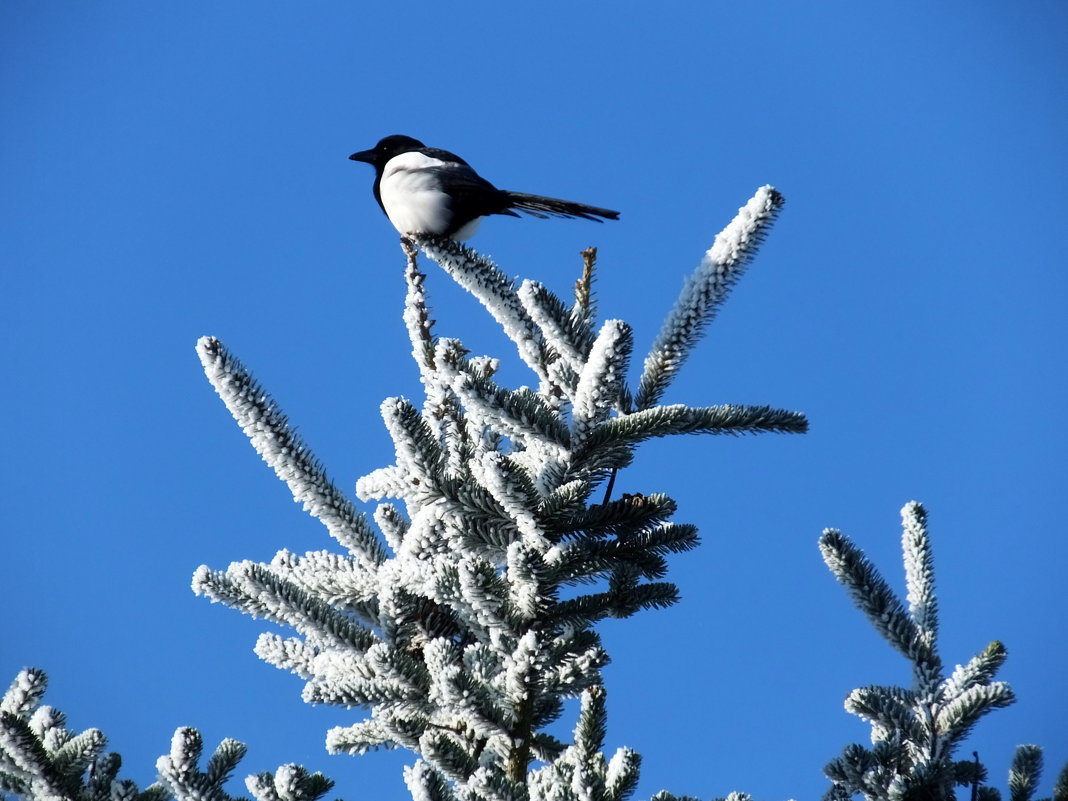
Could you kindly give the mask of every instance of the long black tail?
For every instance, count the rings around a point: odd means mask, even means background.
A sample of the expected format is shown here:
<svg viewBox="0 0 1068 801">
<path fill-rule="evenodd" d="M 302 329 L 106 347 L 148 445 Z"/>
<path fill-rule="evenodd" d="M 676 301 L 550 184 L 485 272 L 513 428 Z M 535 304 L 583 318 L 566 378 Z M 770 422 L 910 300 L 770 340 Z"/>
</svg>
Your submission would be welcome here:
<svg viewBox="0 0 1068 801">
<path fill-rule="evenodd" d="M 506 191 L 510 207 L 521 210 L 535 217 L 544 218 L 551 216 L 569 218 L 580 218 L 600 222 L 604 219 L 617 220 L 620 212 L 583 204 L 535 195 Z"/>
</svg>

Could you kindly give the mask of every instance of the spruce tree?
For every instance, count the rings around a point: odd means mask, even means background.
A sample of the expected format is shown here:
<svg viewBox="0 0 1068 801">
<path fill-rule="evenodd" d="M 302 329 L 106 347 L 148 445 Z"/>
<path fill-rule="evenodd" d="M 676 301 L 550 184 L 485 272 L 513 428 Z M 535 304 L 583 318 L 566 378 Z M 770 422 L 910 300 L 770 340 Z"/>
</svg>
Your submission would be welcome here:
<svg viewBox="0 0 1068 801">
<path fill-rule="evenodd" d="M 222 571 L 200 568 L 192 583 L 197 593 L 296 630 L 294 638 L 264 633 L 255 647 L 259 657 L 304 679 L 304 700 L 364 708 L 368 718 L 327 733 L 329 751 L 361 754 L 376 748 L 406 747 L 420 757 L 405 774 L 413 798 L 470 801 L 595 798 L 622 801 L 637 781 L 638 755 L 624 748 L 608 761 L 601 756 L 605 708 L 601 668 L 609 661 L 596 630 L 597 621 L 676 603 L 679 589 L 665 580 L 667 555 L 692 549 L 698 541 L 694 526 L 673 521 L 675 501 L 663 494 L 610 495 L 605 488 L 645 439 L 683 433 L 803 432 L 804 416 L 767 407 L 659 405 L 660 399 L 774 219 L 783 199 L 766 186 L 741 210 L 693 273 L 646 359 L 635 391 L 627 383 L 633 332 L 622 320 L 596 324 L 591 251 L 570 305 L 534 281 L 517 286 L 490 261 L 450 239 L 421 236 L 405 241 L 407 293 L 404 318 L 425 396 L 420 405 L 403 398 L 386 399 L 381 412 L 394 444 L 395 462 L 357 481 L 358 499 L 378 502 L 372 526 L 331 482 L 279 409 L 219 341 L 205 337 L 197 347 L 208 378 L 263 458 L 347 552 L 279 553 L 269 565 L 243 562 Z M 538 382 L 536 388 L 507 389 L 496 381 L 497 359 L 471 356 L 459 340 L 437 336 L 430 321 L 419 249 L 481 302 L 505 332 Z M 562 742 L 545 731 L 575 696 L 583 699 L 573 742 Z"/>
<path fill-rule="evenodd" d="M 824 561 L 872 625 L 911 666 L 911 686 L 870 686 L 854 689 L 845 700 L 846 710 L 871 724 L 871 749 L 853 743 L 823 769 L 832 784 L 825 801 L 844 801 L 860 794 L 873 801 L 938 801 L 956 798 L 956 787 L 970 787 L 972 800 L 997 801 L 1000 795 L 995 788 L 984 786 L 988 773 L 975 754 L 972 759 L 956 760 L 955 752 L 982 716 L 1016 701 L 1009 684 L 993 679 L 1007 657 L 1006 647 L 996 640 L 947 675 L 938 648 L 939 618 L 934 578 L 933 555 L 924 506 L 913 501 L 902 508 L 902 546 L 907 593 L 903 601 L 859 548 L 838 530 L 827 529 L 818 541 Z M 1018 747 L 1009 780 L 1012 801 L 1033 801 L 1043 756 L 1036 745 Z M 1066 764 L 1054 790 L 1053 801 L 1068 801 L 1068 768 Z"/>
</svg>

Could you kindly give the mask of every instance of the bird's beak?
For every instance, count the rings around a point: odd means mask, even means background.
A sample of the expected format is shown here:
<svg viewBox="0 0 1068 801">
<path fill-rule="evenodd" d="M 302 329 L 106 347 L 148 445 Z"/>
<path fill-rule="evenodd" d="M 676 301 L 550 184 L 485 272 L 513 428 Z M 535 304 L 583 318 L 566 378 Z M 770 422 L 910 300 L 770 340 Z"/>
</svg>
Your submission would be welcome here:
<svg viewBox="0 0 1068 801">
<path fill-rule="evenodd" d="M 349 156 L 350 161 L 351 160 L 363 162 L 370 164 L 374 163 L 374 150 L 366 150 L 364 151 L 356 152 Z"/>
</svg>

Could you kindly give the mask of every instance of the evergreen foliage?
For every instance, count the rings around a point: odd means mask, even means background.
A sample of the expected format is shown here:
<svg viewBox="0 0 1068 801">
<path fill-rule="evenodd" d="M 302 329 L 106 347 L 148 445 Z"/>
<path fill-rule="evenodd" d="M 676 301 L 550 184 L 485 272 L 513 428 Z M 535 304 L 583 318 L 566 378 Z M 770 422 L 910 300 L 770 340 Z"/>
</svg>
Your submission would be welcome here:
<svg viewBox="0 0 1068 801">
<path fill-rule="evenodd" d="M 11 684 L 0 704 L 0 792 L 24 798 L 47 800 L 72 799 L 79 801 L 103 801 L 114 797 L 126 801 L 161 801 L 168 796 L 165 788 L 157 783 L 141 792 L 132 782 L 116 779 L 122 761 L 117 753 L 105 753 L 106 739 L 100 730 L 90 729 L 77 734 L 67 728 L 64 713 L 40 703 L 48 683 L 43 671 L 30 668 L 21 671 Z"/>
<path fill-rule="evenodd" d="M 902 508 L 903 534 L 902 543 L 908 597 L 902 601 L 862 552 L 838 530 L 825 530 L 819 544 L 825 562 L 875 629 L 912 665 L 911 687 L 868 686 L 856 689 L 846 698 L 845 709 L 871 724 L 872 749 L 853 743 L 824 768 L 832 783 L 827 800 L 846 799 L 860 793 L 873 801 L 912 801 L 955 798 L 955 786 L 970 786 L 986 798 L 996 798 L 996 791 L 978 786 L 986 779 L 986 770 L 976 759 L 954 761 L 955 751 L 983 714 L 1012 704 L 1016 698 L 1007 683 L 993 680 L 1008 655 L 1004 646 L 996 641 L 947 676 L 937 649 L 938 613 L 934 584 L 933 558 L 923 505 L 913 502 Z M 1041 754 L 1035 746 L 1020 746 L 1009 781 L 1013 801 L 1030 801 L 1037 783 Z"/>
<path fill-rule="evenodd" d="M 640 756 L 624 747 L 605 757 L 606 697 L 601 670 L 608 661 L 596 623 L 676 603 L 680 592 L 666 577 L 669 557 L 697 546 L 696 527 L 671 520 L 677 505 L 663 494 L 611 496 L 612 481 L 644 440 L 676 434 L 802 433 L 808 428 L 803 414 L 764 406 L 660 404 L 666 390 L 751 258 L 784 202 L 778 192 L 763 186 L 723 231 L 690 278 L 646 357 L 635 389 L 627 384 L 634 334 L 624 321 L 595 322 L 594 249 L 583 252 L 584 268 L 570 305 L 535 281 L 516 285 L 488 259 L 449 239 L 421 235 L 404 239 L 406 294 L 404 322 L 425 394 L 422 403 L 390 397 L 380 407 L 396 458 L 355 483 L 358 500 L 377 503 L 371 522 L 331 480 L 278 406 L 219 340 L 206 336 L 196 346 L 205 374 L 257 451 L 342 549 L 297 554 L 281 550 L 269 564 L 241 561 L 221 570 L 199 567 L 191 584 L 197 594 L 291 629 L 293 637 L 264 632 L 254 647 L 258 657 L 301 678 L 305 701 L 361 708 L 365 719 L 327 732 L 327 748 L 334 753 L 361 754 L 380 748 L 406 748 L 418 756 L 403 776 L 415 801 L 629 801 L 638 783 Z M 871 687 L 853 691 L 846 708 L 873 724 L 873 749 L 851 746 L 826 769 L 834 783 L 829 798 L 952 798 L 952 786 L 983 781 L 981 764 L 951 759 L 961 740 L 985 712 L 1013 701 L 1009 686 L 992 680 L 1006 653 L 998 642 L 946 677 L 937 650 L 937 606 L 923 510 L 913 503 L 904 514 L 908 601 L 901 602 L 859 551 L 837 532 L 826 531 L 820 544 L 828 564 L 880 632 L 914 666 L 911 689 Z M 180 728 L 157 765 L 160 782 L 144 789 L 117 778 L 120 762 L 97 729 L 72 734 L 60 713 L 41 704 L 45 674 L 31 668 L 20 673 L 0 706 L 0 792 L 29 800 L 230 801 L 224 785 L 246 752 L 244 744 L 224 739 L 201 771 L 202 741 L 196 729 Z M 506 332 L 538 385 L 512 390 L 497 382 L 498 359 L 471 355 L 460 341 L 436 335 L 417 258 L 420 249 L 477 298 Z M 245 785 L 256 801 L 317 801 L 333 783 L 295 764 L 247 777 Z M 1021 747 L 1009 782 L 1013 801 L 1032 801 L 1041 764 L 1038 749 Z M 581 701 L 570 743 L 548 733 L 570 697 Z M 1052 801 L 1068 801 L 1068 772 L 1058 782 Z M 661 791 L 652 801 L 695 801 Z M 733 792 L 725 801 L 749 801 L 749 796 Z"/>
<path fill-rule="evenodd" d="M 377 748 L 407 747 L 421 757 L 406 777 L 413 795 L 487 801 L 560 795 L 562 777 L 599 787 L 598 798 L 622 800 L 636 782 L 638 759 L 626 749 L 599 763 L 604 700 L 600 669 L 608 660 L 595 629 L 597 621 L 676 603 L 679 590 L 665 578 L 668 554 L 690 550 L 698 542 L 695 527 L 670 521 L 676 505 L 666 496 L 635 494 L 591 504 L 593 492 L 632 459 L 637 445 L 648 438 L 685 433 L 802 432 L 807 424 L 802 414 L 765 407 L 653 405 L 649 391 L 636 409 L 626 382 L 633 338 L 629 325 L 615 319 L 595 327 L 592 250 L 571 306 L 534 281 L 517 286 L 487 259 L 450 239 L 421 236 L 406 241 L 406 325 L 426 395 L 421 407 L 401 397 L 385 400 L 381 413 L 395 446 L 395 462 L 357 481 L 358 498 L 379 503 L 375 516 L 382 540 L 369 537 L 370 525 L 351 510 L 274 403 L 219 341 L 206 337 L 197 346 L 207 375 L 260 454 L 350 553 L 279 554 L 269 566 L 240 562 L 223 571 L 199 568 L 192 583 L 197 593 L 295 629 L 297 638 L 263 634 L 255 650 L 260 657 L 303 678 L 307 701 L 363 707 L 366 720 L 328 732 L 329 750 L 359 754 Z M 646 362 L 660 395 L 780 207 L 782 196 L 765 186 L 710 249 Z M 497 360 L 472 357 L 459 341 L 434 335 L 416 250 L 420 248 L 481 302 L 500 324 L 538 380 L 538 388 L 513 390 L 496 382 Z M 560 742 L 546 732 L 571 696 L 584 699 L 574 744 Z"/>
<path fill-rule="evenodd" d="M 222 789 L 246 751 L 246 746 L 232 739 L 223 740 L 209 759 L 204 772 L 197 768 L 202 752 L 202 736 L 194 729 L 182 727 L 175 732 L 170 752 L 157 760 L 159 781 L 141 790 L 134 781 L 118 779 L 122 758 L 116 753 L 105 753 L 106 739 L 97 728 L 77 734 L 67 729 L 64 713 L 40 703 L 48 682 L 44 672 L 31 668 L 20 671 L 0 703 L 0 794 L 39 801 L 165 801 L 174 798 L 184 801 L 236 801 Z M 298 765 L 286 765 L 274 772 L 249 777 L 245 784 L 257 801 L 316 801 L 334 784 L 319 773 L 310 774 Z"/>
</svg>

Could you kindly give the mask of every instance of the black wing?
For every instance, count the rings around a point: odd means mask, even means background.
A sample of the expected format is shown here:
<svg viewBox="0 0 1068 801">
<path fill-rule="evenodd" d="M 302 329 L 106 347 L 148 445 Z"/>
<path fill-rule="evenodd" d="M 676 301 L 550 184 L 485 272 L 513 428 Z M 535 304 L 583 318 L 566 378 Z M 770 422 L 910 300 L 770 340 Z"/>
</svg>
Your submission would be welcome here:
<svg viewBox="0 0 1068 801">
<path fill-rule="evenodd" d="M 519 216 L 508 208 L 511 204 L 508 193 L 498 189 L 482 177 L 461 158 L 447 151 L 435 148 L 423 148 L 420 152 L 443 163 L 438 166 L 424 168 L 435 173 L 452 201 L 451 206 L 454 222 L 447 234 L 451 234 L 475 218 L 494 214 Z"/>
</svg>

